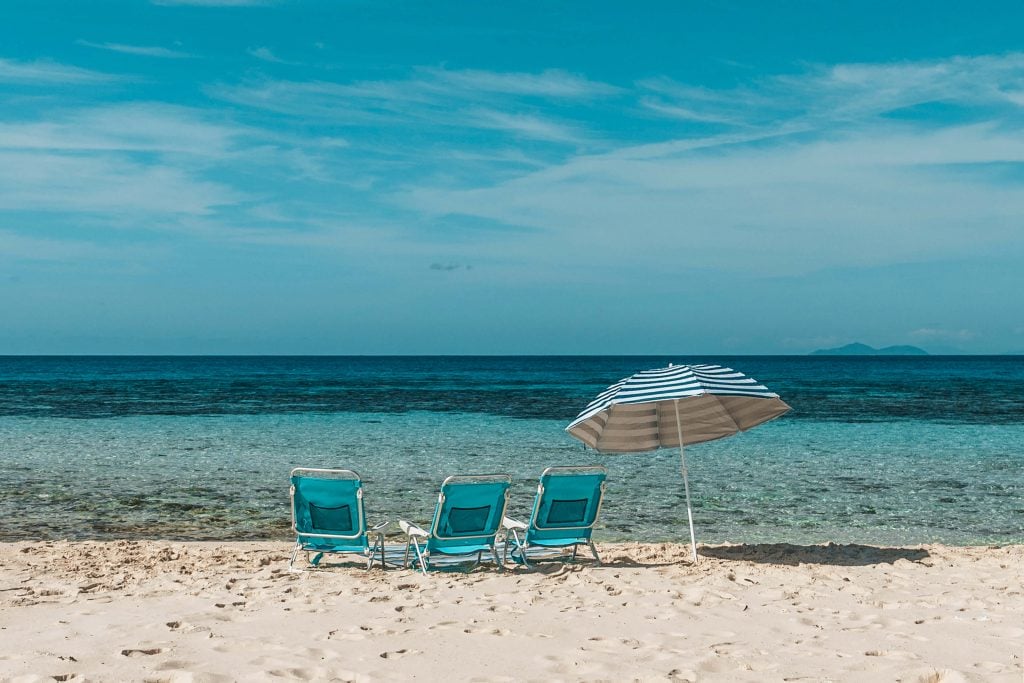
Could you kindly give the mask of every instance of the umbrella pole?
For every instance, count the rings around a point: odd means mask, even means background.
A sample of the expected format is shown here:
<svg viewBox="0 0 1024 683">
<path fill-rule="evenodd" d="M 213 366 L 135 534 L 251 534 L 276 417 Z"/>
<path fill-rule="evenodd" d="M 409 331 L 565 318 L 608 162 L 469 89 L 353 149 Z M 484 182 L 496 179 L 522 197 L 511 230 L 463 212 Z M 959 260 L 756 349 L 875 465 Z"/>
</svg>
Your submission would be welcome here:
<svg viewBox="0 0 1024 683">
<path fill-rule="evenodd" d="M 680 451 L 682 476 L 683 476 L 687 507 L 688 520 L 691 542 L 692 560 L 695 565 L 698 560 L 697 555 L 690 494 L 688 482 L 688 475 L 686 463 L 681 425 L 681 421 L 678 406 L 678 398 L 673 401 L 675 412 Z"/>
</svg>

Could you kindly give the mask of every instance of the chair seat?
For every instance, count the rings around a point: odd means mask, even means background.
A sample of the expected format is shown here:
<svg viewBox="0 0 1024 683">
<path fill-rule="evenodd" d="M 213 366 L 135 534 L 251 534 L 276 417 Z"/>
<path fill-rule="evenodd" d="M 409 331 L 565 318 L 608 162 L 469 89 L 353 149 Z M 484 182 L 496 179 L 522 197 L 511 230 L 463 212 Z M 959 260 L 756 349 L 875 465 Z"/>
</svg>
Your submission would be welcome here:
<svg viewBox="0 0 1024 683">
<path fill-rule="evenodd" d="M 552 547 L 561 547 L 578 544 L 586 544 L 590 540 L 588 537 L 570 536 L 572 537 L 548 538 L 529 537 L 529 545 L 533 546 Z"/>
<path fill-rule="evenodd" d="M 492 548 L 491 544 L 466 544 L 468 545 L 446 546 L 439 547 L 435 545 L 428 546 L 429 552 L 447 555 L 464 555 L 475 554 L 481 552 L 491 552 Z"/>
<path fill-rule="evenodd" d="M 304 538 L 300 540 L 300 545 L 303 550 L 308 550 L 339 553 L 365 553 L 369 551 L 369 545 L 361 542 L 341 541 L 335 539 L 309 538 Z"/>
</svg>

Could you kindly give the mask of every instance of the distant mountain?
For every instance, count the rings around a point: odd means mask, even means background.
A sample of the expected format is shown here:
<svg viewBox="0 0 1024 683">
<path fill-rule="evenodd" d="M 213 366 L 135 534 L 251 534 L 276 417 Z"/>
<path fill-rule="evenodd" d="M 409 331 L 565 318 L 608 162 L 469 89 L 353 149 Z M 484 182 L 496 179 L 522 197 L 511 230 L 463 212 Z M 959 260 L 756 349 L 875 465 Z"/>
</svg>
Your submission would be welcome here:
<svg viewBox="0 0 1024 683">
<path fill-rule="evenodd" d="M 809 355 L 842 356 L 910 356 L 929 355 L 927 351 L 918 347 L 907 345 L 890 346 L 878 349 L 862 343 L 852 343 L 841 347 L 815 350 Z"/>
</svg>

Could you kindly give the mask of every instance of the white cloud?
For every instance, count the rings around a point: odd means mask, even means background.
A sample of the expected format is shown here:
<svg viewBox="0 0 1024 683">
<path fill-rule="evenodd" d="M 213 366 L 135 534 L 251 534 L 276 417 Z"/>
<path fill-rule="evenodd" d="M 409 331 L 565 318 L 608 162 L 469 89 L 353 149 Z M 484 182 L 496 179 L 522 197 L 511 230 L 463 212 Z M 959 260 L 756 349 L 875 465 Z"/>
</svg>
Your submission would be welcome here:
<svg viewBox="0 0 1024 683">
<path fill-rule="evenodd" d="M 260 47 L 256 48 L 250 48 L 246 50 L 247 54 L 263 61 L 271 63 L 290 65 L 294 65 L 296 63 L 294 62 L 287 61 L 277 56 L 273 51 L 266 47 Z"/>
<path fill-rule="evenodd" d="M 238 138 L 248 133 L 246 128 L 206 120 L 193 109 L 157 103 L 140 102 L 63 111 L 44 116 L 40 120 L 0 123 L 0 149 L 41 150 L 150 152 L 184 154 L 206 157 L 225 155 Z"/>
<path fill-rule="evenodd" d="M 88 47 L 110 51 L 141 56 L 178 59 L 183 58 L 189 58 L 194 56 L 188 53 L 157 46 L 140 46 L 116 43 L 99 43 L 83 40 L 77 40 L 76 44 Z"/>
<path fill-rule="evenodd" d="M 35 115 L 31 121 L 0 122 L 0 184 L 8 190 L 0 195 L 0 210 L 82 213 L 109 216 L 114 222 L 123 222 L 126 216 L 151 215 L 155 220 L 146 221 L 143 227 L 167 226 L 166 220 L 180 215 L 206 215 L 246 197 L 226 184 L 205 179 L 206 171 L 220 167 L 245 151 L 240 142 L 256 134 L 253 130 L 212 120 L 193 109 L 156 103 L 135 103 L 56 111 Z"/>
<path fill-rule="evenodd" d="M 794 119 L 825 124 L 862 119 L 928 103 L 956 103 L 968 107 L 1019 104 L 1021 83 L 1024 78 L 1024 53 L 1010 53 L 1002 55 L 961 56 L 938 60 L 881 64 L 861 63 L 815 66 L 802 73 L 769 77 L 727 90 L 714 90 L 693 87 L 664 78 L 645 79 L 636 83 L 640 91 L 647 93 L 643 105 L 659 113 L 686 119 L 744 125 L 764 125 Z"/>
<path fill-rule="evenodd" d="M 428 125 L 499 130 L 534 139 L 556 142 L 577 142 L 580 137 L 572 125 L 552 118 L 538 109 L 538 100 L 589 100 L 618 93 L 617 88 L 554 69 L 536 74 L 421 68 L 409 79 L 348 82 L 265 80 L 239 85 L 221 85 L 208 88 L 208 93 L 217 98 L 282 114 L 352 125 Z"/>
<path fill-rule="evenodd" d="M 219 206 L 239 202 L 244 196 L 222 184 L 198 179 L 184 169 L 158 164 L 145 164 L 117 155 L 86 156 L 45 152 L 0 151 L 0 183 L 6 190 L 0 197 L 0 210 L 89 213 L 105 213 L 123 217 L 127 214 L 161 214 L 169 217 L 181 214 L 210 214 Z"/>
<path fill-rule="evenodd" d="M 466 121 L 475 127 L 492 129 L 504 131 L 519 137 L 562 143 L 580 143 L 584 137 L 573 127 L 528 114 L 513 114 L 491 110 L 475 110 L 468 113 Z"/>
<path fill-rule="evenodd" d="M 689 121 L 730 125 L 735 126 L 748 125 L 740 119 L 714 113 L 676 104 L 668 104 L 653 98 L 648 97 L 641 99 L 641 105 L 658 114 L 671 118 Z"/>
<path fill-rule="evenodd" d="M 0 211 L 29 211 L 85 217 L 104 225 L 189 233 L 184 217 L 204 216 L 210 219 L 200 237 L 214 240 L 213 217 L 220 221 L 261 192 L 273 196 L 283 182 L 340 183 L 329 166 L 333 155 L 343 153 L 349 142 L 336 136 L 308 137 L 240 125 L 204 110 L 152 102 L 138 102 L 37 113 L 29 120 L 0 122 L 0 183 L 7 191 L 0 194 Z M 287 220 L 299 228 L 303 223 L 302 214 L 292 214 Z M 223 222 L 220 232 L 230 232 L 230 222 Z M 255 189 L 237 189 L 246 182 Z"/>
<path fill-rule="evenodd" d="M 118 80 L 117 76 L 68 65 L 61 64 L 48 60 L 38 60 L 29 62 L 9 60 L 0 58 L 0 83 L 10 83 L 30 85 L 82 85 L 104 83 Z"/>
<path fill-rule="evenodd" d="M 411 184 L 394 194 L 394 200 L 406 209 L 437 217 L 455 214 L 533 228 L 538 232 L 507 250 L 535 263 L 566 267 L 577 262 L 609 267 L 631 258 L 664 267 L 710 267 L 764 275 L 899 263 L 988 253 L 1019 244 L 1019 217 L 1024 214 L 1024 198 L 1016 181 L 996 174 L 1002 164 L 1024 164 L 1024 138 L 1017 107 L 1005 93 L 1019 91 L 1024 78 L 1024 53 L 914 63 L 813 67 L 800 75 L 769 78 L 726 91 L 696 88 L 659 78 L 638 82 L 638 101 L 685 121 L 732 126 L 731 133 L 621 147 L 607 153 L 570 156 L 541 169 L 517 167 L 515 175 L 476 176 L 460 187 L 446 177 L 437 182 Z M 935 101 L 963 106 L 958 124 L 936 117 L 898 119 L 881 116 L 893 110 Z M 513 129 L 516 119 L 507 113 L 501 121 Z"/>
<path fill-rule="evenodd" d="M 628 149 L 605 155 L 586 155 L 497 184 L 469 189 L 419 186 L 394 196 L 405 207 L 439 216 L 455 213 L 530 227 L 542 232 L 543 247 L 534 242 L 529 249 L 561 263 L 587 262 L 599 267 L 631 258 L 678 267 L 713 267 L 759 274 L 802 272 L 843 265 L 871 265 L 986 251 L 1019 240 L 1019 216 L 1024 214 L 1024 197 L 1015 185 L 989 183 L 972 175 L 976 165 L 1003 161 L 1024 162 L 1024 135 L 990 126 L 968 126 L 930 132 L 895 126 L 885 130 L 851 133 L 822 141 L 783 137 L 769 143 L 674 147 L 667 145 L 659 153 L 645 146 L 634 157 Z M 966 165 L 967 175 L 956 169 Z"/>
<path fill-rule="evenodd" d="M 582 76 L 555 69 L 546 70 L 540 73 L 498 72 L 479 70 L 452 70 L 429 68 L 422 68 L 417 71 L 426 81 L 433 80 L 444 90 L 483 92 L 561 99 L 584 99 L 621 94 L 623 90 L 605 83 L 590 80 Z"/>
</svg>

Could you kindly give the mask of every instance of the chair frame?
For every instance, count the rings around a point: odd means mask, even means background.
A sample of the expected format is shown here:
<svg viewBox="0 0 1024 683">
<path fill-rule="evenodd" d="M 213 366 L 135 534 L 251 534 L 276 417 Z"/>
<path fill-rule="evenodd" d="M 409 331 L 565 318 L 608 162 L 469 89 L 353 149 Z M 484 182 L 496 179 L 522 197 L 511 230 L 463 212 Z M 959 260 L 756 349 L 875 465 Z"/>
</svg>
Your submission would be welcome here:
<svg viewBox="0 0 1024 683">
<path fill-rule="evenodd" d="M 423 574 L 427 574 L 430 559 L 429 542 L 431 538 L 442 540 L 466 540 L 491 538 L 490 549 L 495 562 L 500 570 L 505 569 L 501 558 L 496 549 L 498 535 L 501 531 L 501 523 L 493 534 L 481 534 L 473 536 L 445 536 L 440 533 L 441 512 L 446 499 L 445 488 L 451 483 L 465 483 L 507 481 L 509 485 L 504 492 L 499 519 L 504 520 L 510 495 L 511 476 L 506 474 L 486 474 L 482 475 L 450 475 L 442 483 L 429 533 L 409 523 L 403 523 L 403 528 L 406 532 L 407 539 L 403 563 L 403 567 L 410 568 L 410 551 L 415 550 L 416 561 Z M 476 558 L 469 569 L 472 570 L 482 562 L 483 550 L 461 553 L 468 556 L 476 554 Z M 460 553 L 449 553 L 438 549 L 439 554 L 459 557 Z M 424 540 L 422 549 L 417 538 Z"/>
<path fill-rule="evenodd" d="M 537 514 L 545 491 L 544 482 L 545 476 L 554 473 L 569 473 L 573 472 L 602 473 L 607 477 L 607 468 L 599 464 L 589 466 L 553 466 L 545 468 L 541 473 L 533 508 L 530 514 L 530 520 L 528 524 L 517 523 L 513 520 L 505 520 L 506 536 L 502 560 L 507 563 L 508 556 L 511 552 L 514 561 L 516 551 L 520 554 L 521 562 L 525 567 L 530 568 L 527 556 L 529 532 L 531 528 L 538 531 L 592 531 L 599 521 L 607 483 L 605 479 L 600 485 L 600 495 L 593 521 L 587 525 L 571 527 L 564 526 L 552 527 L 538 525 Z M 537 543 L 538 547 L 566 548 L 572 545 L 571 561 L 575 562 L 579 546 L 584 544 L 578 542 L 561 546 L 546 546 Z M 585 543 L 589 548 L 597 565 L 602 563 L 592 538 L 588 538 Z M 524 531 L 521 540 L 517 531 Z M 509 536 L 514 545 L 511 550 Z"/>
<path fill-rule="evenodd" d="M 293 482 L 290 486 L 290 493 L 292 524 L 292 530 L 296 535 L 296 542 L 289 560 L 289 571 L 294 572 L 307 571 L 300 569 L 295 569 L 294 564 L 299 552 L 305 549 L 307 563 L 316 569 L 323 554 L 335 554 L 339 555 L 352 554 L 367 555 L 367 570 L 372 569 L 375 557 L 379 555 L 381 567 L 385 568 L 384 555 L 384 535 L 381 530 L 391 522 L 385 521 L 367 529 L 364 513 L 362 479 L 358 473 L 349 469 L 333 469 L 296 467 L 291 470 L 289 479 L 307 474 L 319 474 L 338 475 L 319 478 L 328 479 L 357 480 L 361 484 L 356 492 L 358 528 L 353 534 L 315 534 L 298 530 L 295 509 L 295 487 Z M 335 551 L 315 548 L 304 548 L 302 538 L 334 539 L 354 541 L 364 536 L 374 542 L 361 552 L 349 551 Z M 310 559 L 310 554 L 316 552 L 315 558 Z"/>
</svg>

